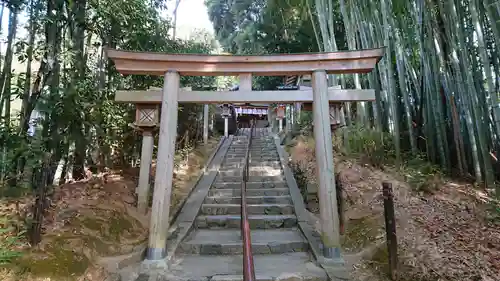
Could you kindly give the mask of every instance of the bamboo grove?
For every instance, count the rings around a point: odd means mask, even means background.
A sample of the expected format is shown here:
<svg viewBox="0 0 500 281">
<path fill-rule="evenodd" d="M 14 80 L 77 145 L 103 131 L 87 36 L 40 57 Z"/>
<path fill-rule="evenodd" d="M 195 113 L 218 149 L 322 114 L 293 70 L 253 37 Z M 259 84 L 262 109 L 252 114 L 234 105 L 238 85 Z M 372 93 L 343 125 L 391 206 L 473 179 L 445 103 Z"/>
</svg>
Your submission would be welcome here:
<svg viewBox="0 0 500 281">
<path fill-rule="evenodd" d="M 339 84 L 346 88 L 376 88 L 376 102 L 345 105 L 345 116 L 347 124 L 356 124 L 387 132 L 391 134 L 397 166 L 404 165 L 405 161 L 423 153 L 428 160 L 439 165 L 442 170 L 465 177 L 470 177 L 492 189 L 500 176 L 500 166 L 497 159 L 500 147 L 500 110 L 499 106 L 500 68 L 500 1 L 490 0 L 337 0 L 241 1 L 207 0 L 206 4 L 220 40 L 227 49 L 238 52 L 245 52 L 250 40 L 254 42 L 253 51 L 260 45 L 260 52 L 275 52 L 284 33 L 288 35 L 288 46 L 295 46 L 294 51 L 332 51 L 350 49 L 364 49 L 384 46 L 387 50 L 385 56 L 374 72 L 368 75 L 346 75 L 329 79 L 331 84 Z M 307 36 L 304 31 L 316 40 L 298 41 Z M 279 42 L 272 45 L 268 43 L 274 40 Z M 273 33 L 266 32 L 273 26 Z M 277 51 L 286 52 L 286 48 Z"/>
</svg>

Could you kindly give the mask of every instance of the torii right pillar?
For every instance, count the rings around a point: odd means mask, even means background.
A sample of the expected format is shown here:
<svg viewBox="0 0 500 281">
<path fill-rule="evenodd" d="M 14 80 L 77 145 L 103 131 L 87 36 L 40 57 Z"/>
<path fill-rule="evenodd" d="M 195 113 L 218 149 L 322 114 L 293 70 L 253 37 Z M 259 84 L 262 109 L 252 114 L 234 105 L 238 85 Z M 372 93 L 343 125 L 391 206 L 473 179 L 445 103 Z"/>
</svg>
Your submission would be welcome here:
<svg viewBox="0 0 500 281">
<path fill-rule="evenodd" d="M 327 77 L 326 70 L 315 70 L 312 75 L 313 97 L 313 106 L 314 132 L 316 152 L 315 151 L 317 166 L 317 174 L 319 181 L 318 195 L 320 208 L 321 236 L 324 257 L 328 259 L 333 259 L 334 261 L 343 262 L 340 249 L 340 239 L 339 218 L 335 185 L 334 166 L 333 158 L 332 137 L 330 122 L 330 116 Z"/>
</svg>

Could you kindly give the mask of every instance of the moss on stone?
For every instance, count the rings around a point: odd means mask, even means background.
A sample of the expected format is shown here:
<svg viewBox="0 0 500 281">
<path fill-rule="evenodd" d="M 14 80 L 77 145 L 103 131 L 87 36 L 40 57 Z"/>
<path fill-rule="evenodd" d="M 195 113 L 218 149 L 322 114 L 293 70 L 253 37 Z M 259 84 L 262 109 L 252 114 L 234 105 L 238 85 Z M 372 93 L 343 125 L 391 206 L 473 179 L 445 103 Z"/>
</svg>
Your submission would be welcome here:
<svg viewBox="0 0 500 281">
<path fill-rule="evenodd" d="M 379 273 L 381 276 L 385 277 L 389 277 L 389 268 L 388 264 L 389 260 L 387 247 L 385 247 L 385 243 L 383 246 L 377 247 L 377 248 L 373 253 L 372 257 L 371 258 L 367 263 L 374 271 Z"/>
<path fill-rule="evenodd" d="M 100 218 L 86 216 L 80 220 L 81 225 L 85 228 L 97 232 L 103 240 L 113 242 L 119 242 L 121 237 L 126 233 L 130 233 L 134 231 L 135 227 L 138 223 L 134 218 L 129 217 L 125 214 L 120 213 L 116 211 L 110 211 L 106 210 L 105 214 L 101 214 Z M 106 216 L 106 220 L 101 218 Z M 95 244 L 93 241 L 91 244 Z"/>
<path fill-rule="evenodd" d="M 345 233 L 342 240 L 342 246 L 349 252 L 355 252 L 364 248 L 376 240 L 380 232 L 380 226 L 375 218 L 367 216 L 359 219 L 351 219 L 347 222 L 346 227 Z"/>
<path fill-rule="evenodd" d="M 31 253 L 16 261 L 17 271 L 23 275 L 27 274 L 38 277 L 46 277 L 53 278 L 57 280 L 75 280 L 84 273 L 90 264 L 89 259 L 83 254 L 64 248 L 58 243 L 54 243 L 47 247 L 42 251 L 36 251 Z"/>
<path fill-rule="evenodd" d="M 103 242 L 100 238 L 92 236 L 84 236 L 80 238 L 83 242 L 84 246 L 90 249 L 96 253 L 102 256 L 108 255 L 113 253 L 111 246 L 107 243 Z"/>
<path fill-rule="evenodd" d="M 115 240 L 115 241 L 119 241 L 120 240 L 120 236 L 125 232 L 130 232 L 134 229 L 134 225 L 131 220 L 127 218 L 123 215 L 116 212 L 114 212 L 108 223 L 109 223 L 109 227 L 108 230 L 109 236 Z"/>
<path fill-rule="evenodd" d="M 81 224 L 85 227 L 91 230 L 97 231 L 101 233 L 103 230 L 105 223 L 103 220 L 95 218 L 86 217 L 81 220 Z"/>
</svg>

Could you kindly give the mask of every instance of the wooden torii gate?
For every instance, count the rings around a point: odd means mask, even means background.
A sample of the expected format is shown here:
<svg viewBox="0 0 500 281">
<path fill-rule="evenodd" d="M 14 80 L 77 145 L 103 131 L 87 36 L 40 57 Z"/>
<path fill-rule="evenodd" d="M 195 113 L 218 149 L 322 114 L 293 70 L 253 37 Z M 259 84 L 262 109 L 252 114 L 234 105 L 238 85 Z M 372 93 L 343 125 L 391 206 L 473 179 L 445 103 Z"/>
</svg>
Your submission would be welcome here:
<svg viewBox="0 0 500 281">
<path fill-rule="evenodd" d="M 288 103 L 301 102 L 313 104 L 314 130 L 316 149 L 316 159 L 318 167 L 320 217 L 322 230 L 321 235 L 324 257 L 328 259 L 340 258 L 339 218 L 336 203 L 336 194 L 334 178 L 334 171 L 329 103 L 336 103 L 358 101 L 373 101 L 375 97 L 374 90 L 352 90 L 327 88 L 327 74 L 366 73 L 371 72 L 383 55 L 385 49 L 378 49 L 325 53 L 289 54 L 258 56 L 206 55 L 196 54 L 167 54 L 125 51 L 106 49 L 107 56 L 114 61 L 117 70 L 123 74 L 164 75 L 164 85 L 162 90 L 142 91 L 117 91 L 115 101 L 120 102 L 133 103 L 144 108 L 157 108 L 161 103 L 161 111 L 156 171 L 154 189 L 147 256 L 147 260 L 160 260 L 166 256 L 166 247 L 169 224 L 169 214 L 172 185 L 177 121 L 178 103 Z M 312 90 L 268 91 L 251 91 L 252 75 L 272 76 L 303 75 L 312 74 Z M 195 76 L 239 76 L 239 91 L 189 91 L 180 89 L 180 75 Z"/>
</svg>

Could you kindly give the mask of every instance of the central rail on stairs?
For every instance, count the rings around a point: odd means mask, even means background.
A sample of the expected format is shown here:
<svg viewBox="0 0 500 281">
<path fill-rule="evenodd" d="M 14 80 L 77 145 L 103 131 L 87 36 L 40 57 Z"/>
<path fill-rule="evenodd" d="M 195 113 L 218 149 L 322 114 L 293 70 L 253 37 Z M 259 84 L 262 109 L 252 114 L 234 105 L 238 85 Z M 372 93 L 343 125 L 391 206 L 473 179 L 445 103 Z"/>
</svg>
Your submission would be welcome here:
<svg viewBox="0 0 500 281">
<path fill-rule="evenodd" d="M 250 226 L 249 225 L 246 202 L 246 184 L 249 178 L 249 162 L 250 150 L 252 141 L 252 137 L 255 127 L 255 123 L 253 123 L 250 129 L 249 137 L 248 142 L 246 149 L 244 163 L 243 174 L 243 178 L 241 188 L 241 228 L 243 243 L 243 281 L 255 281 L 255 273 L 251 242 Z"/>
</svg>

